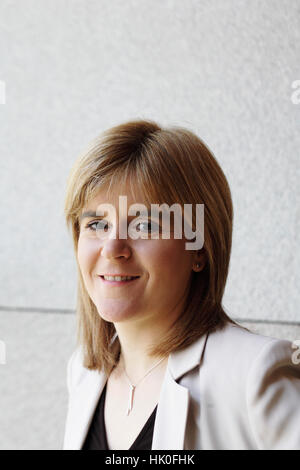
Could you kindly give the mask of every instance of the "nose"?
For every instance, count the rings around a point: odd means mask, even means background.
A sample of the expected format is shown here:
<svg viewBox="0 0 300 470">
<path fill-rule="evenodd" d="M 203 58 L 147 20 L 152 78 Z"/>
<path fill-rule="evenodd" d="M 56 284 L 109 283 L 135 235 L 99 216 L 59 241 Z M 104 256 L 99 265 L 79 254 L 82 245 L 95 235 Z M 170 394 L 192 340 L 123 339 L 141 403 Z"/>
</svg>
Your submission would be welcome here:
<svg viewBox="0 0 300 470">
<path fill-rule="evenodd" d="M 128 245 L 127 240 L 115 239 L 109 239 L 105 241 L 104 242 L 101 251 L 101 255 L 106 258 L 108 259 L 112 259 L 116 258 L 117 259 L 122 258 L 126 259 L 130 258 L 131 254 L 131 250 L 129 246 Z"/>
<path fill-rule="evenodd" d="M 115 258 L 117 259 L 122 258 L 126 259 L 130 258 L 131 254 L 132 254 L 132 250 L 128 243 L 128 239 L 120 239 L 118 232 L 118 225 L 112 229 L 108 237 L 103 241 L 101 251 L 101 255 L 106 258 L 111 260 Z"/>
</svg>

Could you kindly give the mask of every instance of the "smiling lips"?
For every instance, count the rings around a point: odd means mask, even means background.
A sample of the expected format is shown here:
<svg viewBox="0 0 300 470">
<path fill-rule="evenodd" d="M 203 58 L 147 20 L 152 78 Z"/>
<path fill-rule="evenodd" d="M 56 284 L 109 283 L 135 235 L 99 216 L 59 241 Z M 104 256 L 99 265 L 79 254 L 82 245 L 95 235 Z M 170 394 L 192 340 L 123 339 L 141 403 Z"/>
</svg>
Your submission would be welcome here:
<svg viewBox="0 0 300 470">
<path fill-rule="evenodd" d="M 99 276 L 103 282 L 113 285 L 122 285 L 130 283 L 136 280 L 139 276 L 118 275 L 117 275 L 101 275 Z"/>
</svg>

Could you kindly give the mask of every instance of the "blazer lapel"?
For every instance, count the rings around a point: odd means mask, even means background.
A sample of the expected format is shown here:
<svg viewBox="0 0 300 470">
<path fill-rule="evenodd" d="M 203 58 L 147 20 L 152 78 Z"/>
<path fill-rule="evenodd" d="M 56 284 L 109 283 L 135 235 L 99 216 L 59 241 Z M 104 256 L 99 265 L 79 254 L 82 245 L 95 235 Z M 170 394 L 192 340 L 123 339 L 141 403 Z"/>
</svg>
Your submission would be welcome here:
<svg viewBox="0 0 300 470">
<path fill-rule="evenodd" d="M 184 443 L 184 438 L 186 423 L 188 409 L 189 395 L 187 388 L 180 385 L 174 380 L 170 373 L 170 370 L 167 368 L 163 384 L 157 409 L 153 434 L 152 449 L 157 450 L 161 450 L 166 449 L 170 450 L 183 449 Z"/>
<path fill-rule="evenodd" d="M 200 364 L 204 350 L 208 335 L 207 333 L 183 350 L 177 351 L 170 354 L 158 404 L 152 442 L 152 450 L 179 450 L 184 449 L 184 444 L 187 421 L 189 402 L 189 390 L 185 387 L 179 384 L 178 381 L 184 374 Z"/>
<path fill-rule="evenodd" d="M 70 397 L 69 406 L 66 423 L 64 446 L 64 450 L 80 450 L 83 445 L 99 399 L 108 377 L 103 372 L 93 371 L 89 370 L 83 381 L 78 387 L 75 393 Z"/>
</svg>

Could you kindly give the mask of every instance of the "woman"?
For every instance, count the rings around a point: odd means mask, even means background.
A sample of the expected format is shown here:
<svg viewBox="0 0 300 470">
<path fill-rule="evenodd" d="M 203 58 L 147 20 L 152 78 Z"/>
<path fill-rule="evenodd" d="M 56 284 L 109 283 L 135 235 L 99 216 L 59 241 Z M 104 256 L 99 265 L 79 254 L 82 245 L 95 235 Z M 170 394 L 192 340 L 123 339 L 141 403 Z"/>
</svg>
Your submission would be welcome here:
<svg viewBox="0 0 300 470">
<path fill-rule="evenodd" d="M 225 176 L 215 158 L 203 142 L 189 130 L 176 127 L 164 129 L 154 122 L 134 121 L 117 126 L 101 134 L 77 161 L 69 178 L 65 207 L 66 220 L 72 231 L 78 271 L 78 345 L 68 362 L 69 405 L 65 433 L 64 449 L 100 450 L 105 449 L 300 449 L 300 367 L 292 362 L 293 349 L 290 342 L 255 334 L 236 324 L 224 311 L 222 301 L 230 260 L 233 212 L 230 191 Z M 192 204 L 192 212 L 180 218 L 175 210 L 169 227 L 164 226 L 164 215 L 146 211 L 155 204 L 185 208 L 185 204 Z M 175 230 L 184 226 L 192 229 L 193 238 L 189 235 L 176 236 Z M 204 221 L 199 230 L 196 209 L 204 204 Z M 194 240 L 202 233 L 204 243 L 187 246 L 187 240 Z M 120 205 L 120 196 L 132 210 L 125 212 Z M 147 209 L 135 213 L 136 206 Z"/>
</svg>

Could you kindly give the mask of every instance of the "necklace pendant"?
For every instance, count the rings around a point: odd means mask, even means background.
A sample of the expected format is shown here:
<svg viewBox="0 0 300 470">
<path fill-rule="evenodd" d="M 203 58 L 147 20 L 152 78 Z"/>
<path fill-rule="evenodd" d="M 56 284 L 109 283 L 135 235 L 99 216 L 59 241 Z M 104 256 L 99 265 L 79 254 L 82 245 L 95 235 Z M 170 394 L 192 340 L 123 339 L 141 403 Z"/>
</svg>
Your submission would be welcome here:
<svg viewBox="0 0 300 470">
<path fill-rule="evenodd" d="M 128 416 L 132 409 L 133 405 L 133 398 L 135 387 L 131 385 L 130 388 L 131 386 L 129 397 L 129 401 L 127 411 L 127 416 Z"/>
</svg>

